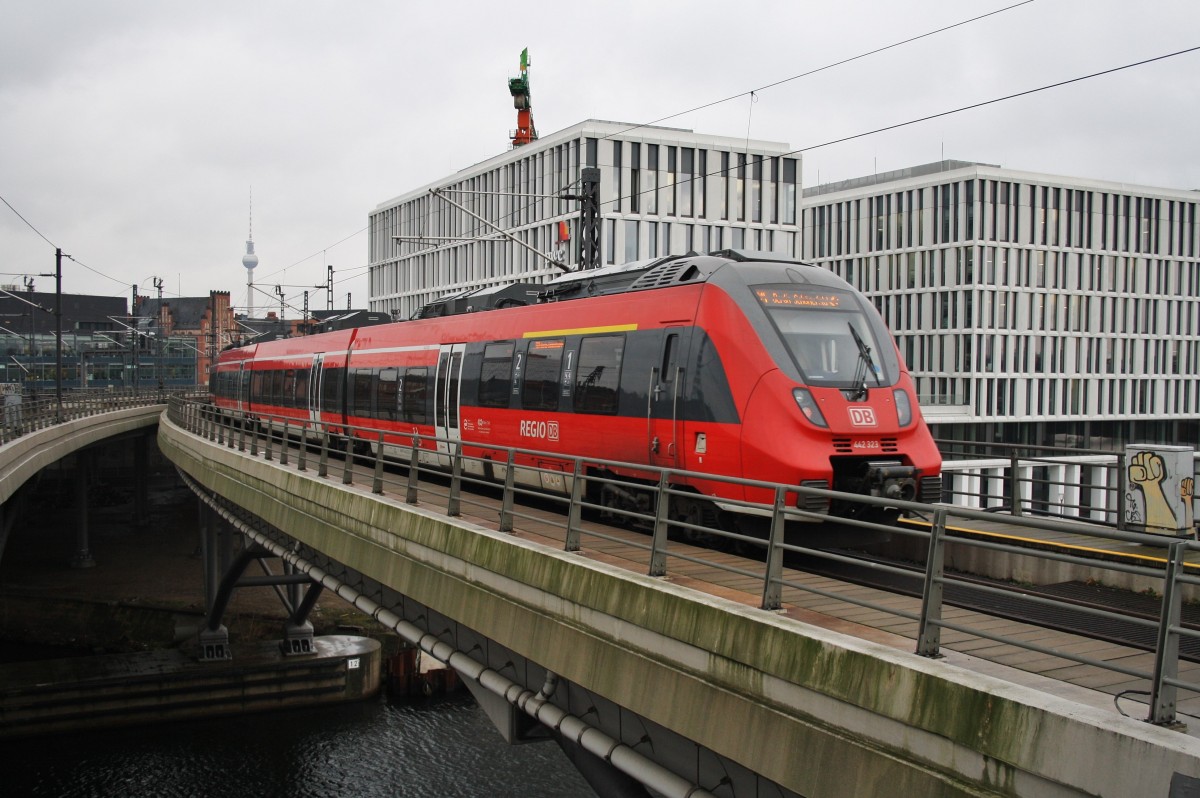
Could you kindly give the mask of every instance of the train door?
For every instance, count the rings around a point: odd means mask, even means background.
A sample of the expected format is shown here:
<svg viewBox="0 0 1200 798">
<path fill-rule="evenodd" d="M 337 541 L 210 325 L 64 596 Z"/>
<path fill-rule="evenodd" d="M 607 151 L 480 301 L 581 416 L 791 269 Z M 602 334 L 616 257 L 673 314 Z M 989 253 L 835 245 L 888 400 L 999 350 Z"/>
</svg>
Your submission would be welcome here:
<svg viewBox="0 0 1200 798">
<path fill-rule="evenodd" d="M 316 353 L 313 358 L 308 383 L 308 395 L 307 400 L 308 418 L 314 429 L 318 428 L 321 420 L 323 391 L 323 384 L 325 371 L 323 367 L 324 353 Z"/>
<path fill-rule="evenodd" d="M 239 413 L 245 412 L 249 404 L 249 390 L 251 374 L 247 361 L 243 360 L 239 365 L 235 376 L 236 380 L 234 384 L 235 386 L 236 409 Z"/>
<path fill-rule="evenodd" d="M 672 327 L 666 329 L 656 363 L 652 370 L 649 388 L 648 409 L 648 460 L 653 465 L 666 468 L 681 467 L 679 454 L 680 421 L 679 417 L 682 374 L 680 355 L 682 339 L 682 327 Z"/>
<path fill-rule="evenodd" d="M 465 343 L 441 345 L 435 383 L 434 422 L 437 439 L 438 465 L 449 468 L 451 461 L 452 445 L 461 439 L 459 425 L 459 404 L 462 362 L 465 349 Z"/>
</svg>

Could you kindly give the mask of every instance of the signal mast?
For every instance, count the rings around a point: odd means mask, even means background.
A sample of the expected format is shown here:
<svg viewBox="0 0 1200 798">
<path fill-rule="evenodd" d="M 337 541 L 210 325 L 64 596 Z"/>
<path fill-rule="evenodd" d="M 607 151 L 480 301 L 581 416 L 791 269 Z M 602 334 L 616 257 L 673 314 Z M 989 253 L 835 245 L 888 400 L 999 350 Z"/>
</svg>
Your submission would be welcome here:
<svg viewBox="0 0 1200 798">
<path fill-rule="evenodd" d="M 517 77 L 510 78 L 508 82 L 510 92 L 513 97 L 514 106 L 517 110 L 517 127 L 511 140 L 513 147 L 523 146 L 538 138 L 532 115 L 530 84 L 528 73 L 528 47 L 521 52 L 520 73 Z"/>
</svg>

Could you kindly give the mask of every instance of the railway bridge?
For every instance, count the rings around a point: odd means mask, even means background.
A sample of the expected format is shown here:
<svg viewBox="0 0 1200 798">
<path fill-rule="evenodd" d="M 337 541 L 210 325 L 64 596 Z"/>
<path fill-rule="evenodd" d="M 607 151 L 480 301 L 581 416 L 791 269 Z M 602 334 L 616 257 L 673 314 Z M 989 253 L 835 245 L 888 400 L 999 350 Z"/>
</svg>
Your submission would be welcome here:
<svg viewBox="0 0 1200 798">
<path fill-rule="evenodd" d="M 26 495 L 20 490 L 47 467 L 68 459 L 73 463 L 70 494 L 61 497 L 68 506 L 73 503 L 78 509 L 76 542 L 72 566 L 89 567 L 93 564 L 88 535 L 88 490 L 96 470 L 94 454 L 98 447 L 126 441 L 133 451 L 135 516 L 144 518 L 147 502 L 145 474 L 150 445 L 165 405 L 165 395 L 95 392 L 76 394 L 63 403 L 52 399 L 0 406 L 0 553 L 2 557 L 11 528 L 20 516 L 37 510 L 27 506 Z"/>
<path fill-rule="evenodd" d="M 201 497 L 212 539 L 228 549 L 274 554 L 288 562 L 290 589 L 311 585 L 300 605 L 331 589 L 462 674 L 507 740 L 556 739 L 602 794 L 773 796 L 1195 795 L 1200 779 L 1200 690 L 1194 666 L 1179 653 L 1197 638 L 1181 633 L 1177 598 L 1200 583 L 1186 572 L 1200 555 L 1189 541 L 1171 541 L 1158 557 L 1142 538 L 1114 533 L 1103 543 L 1111 549 L 1128 548 L 1137 563 L 1106 574 L 1141 592 L 1161 591 L 1164 608 L 1148 652 L 1035 627 L 1015 627 L 996 615 L 949 608 L 938 612 L 941 590 L 956 587 L 940 570 L 942 560 L 1015 560 L 1027 554 L 980 535 L 976 550 L 965 540 L 929 549 L 931 579 L 915 599 L 794 572 L 771 555 L 754 559 L 698 549 L 668 538 L 652 517 L 653 535 L 599 526 L 579 517 L 577 500 L 565 519 L 537 505 L 514 505 L 510 491 L 473 499 L 458 492 L 458 478 L 429 485 L 407 472 L 336 458 L 327 450 L 283 445 L 287 435 L 214 425 L 200 404 L 175 402 L 167 415 L 154 397 L 93 397 L 8 414 L 0 431 L 0 488 L 8 521 L 16 488 L 49 463 L 124 436 L 142 448 L 157 425 L 159 444 Z M 1001 485 L 1002 463 L 967 465 L 968 480 Z M 951 528 L 942 508 L 916 540 L 924 546 Z M 1092 573 L 1081 557 L 1044 554 L 1051 567 Z M 77 565 L 87 566 L 86 513 L 82 513 Z M 985 529 L 985 513 L 954 509 L 951 513 Z M 1015 478 L 1007 490 L 1009 501 L 1034 493 Z M 1025 521 L 1030 530 L 1064 531 L 1050 522 Z M 1023 592 L 1038 580 L 1013 566 Z M 1145 684 L 1150 701 L 1131 698 Z"/>
<path fill-rule="evenodd" d="M 330 456 L 327 437 L 319 448 L 289 446 L 287 430 L 219 425 L 202 405 L 176 402 L 159 423 L 159 445 L 204 502 L 213 538 L 235 529 L 254 547 L 284 559 L 291 572 L 341 596 L 459 672 L 509 741 L 554 737 L 602 795 L 745 796 L 1186 796 L 1200 786 L 1200 744 L 1176 709 L 1179 636 L 1171 623 L 1153 661 L 1154 690 L 1145 719 L 1118 710 L 1086 685 L 1050 680 L 957 650 L 943 641 L 972 623 L 961 613 L 936 611 L 945 578 L 928 579 L 924 597 L 863 599 L 864 614 L 891 611 L 899 621 L 889 630 L 846 615 L 832 621 L 822 608 L 839 602 L 820 579 L 807 583 L 784 568 L 774 534 L 764 560 L 711 554 L 668 540 L 662 517 L 651 518 L 652 535 L 590 530 L 575 494 L 565 521 L 545 520 L 539 508 L 515 505 L 511 485 L 488 507 L 463 498 L 459 458 L 448 487 L 435 497 L 418 483 L 415 458 L 406 475 Z M 936 542 L 947 526 L 945 509 L 936 512 L 927 539 Z M 1156 579 L 1152 568 L 1131 568 L 1129 578 Z M 973 639 L 999 638 L 984 621 Z M 1182 563 L 1186 545 L 1171 548 L 1170 562 Z M 1096 655 L 1064 654 L 1090 668 Z M 1050 651 L 1043 635 L 1024 650 Z M 1128 663 L 1119 672 L 1142 679 L 1141 670 Z M 915 647 L 900 626 L 914 627 Z"/>
</svg>

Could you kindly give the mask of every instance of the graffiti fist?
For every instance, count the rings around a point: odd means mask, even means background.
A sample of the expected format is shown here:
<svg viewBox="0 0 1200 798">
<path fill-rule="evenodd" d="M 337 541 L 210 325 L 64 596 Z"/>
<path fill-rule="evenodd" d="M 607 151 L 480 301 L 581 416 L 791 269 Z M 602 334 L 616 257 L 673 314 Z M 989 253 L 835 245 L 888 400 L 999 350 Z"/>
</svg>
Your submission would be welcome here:
<svg viewBox="0 0 1200 798">
<path fill-rule="evenodd" d="M 1178 529 L 1178 525 L 1175 513 L 1161 483 L 1168 479 L 1166 463 L 1159 454 L 1149 451 L 1142 451 L 1135 454 L 1129 463 L 1127 472 L 1131 487 L 1141 492 L 1145 523 L 1147 529 L 1170 530 Z"/>
<path fill-rule="evenodd" d="M 1128 473 L 1131 481 L 1143 486 L 1147 483 L 1161 483 L 1166 477 L 1166 471 L 1164 462 L 1161 456 L 1153 452 L 1142 451 L 1135 454 L 1129 466 Z"/>
</svg>

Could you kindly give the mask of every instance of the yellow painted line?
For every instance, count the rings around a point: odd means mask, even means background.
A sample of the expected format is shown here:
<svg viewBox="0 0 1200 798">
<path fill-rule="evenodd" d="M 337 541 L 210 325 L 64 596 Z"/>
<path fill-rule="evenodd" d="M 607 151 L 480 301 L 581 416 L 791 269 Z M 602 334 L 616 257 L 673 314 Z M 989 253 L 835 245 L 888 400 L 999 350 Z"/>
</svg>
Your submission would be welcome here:
<svg viewBox="0 0 1200 798">
<path fill-rule="evenodd" d="M 1095 554 L 1101 554 L 1113 557 L 1127 558 L 1160 564 L 1164 564 L 1168 562 L 1166 557 L 1151 556 L 1058 542 L 1003 533 L 991 532 L 963 527 L 948 526 L 946 530 L 980 536 L 1039 545 L 1045 547 L 1051 547 Z M 904 518 L 905 523 L 919 526 L 932 527 L 929 522 Z M 1191 563 L 1184 561 L 1185 568 L 1200 568 L 1200 563 Z"/>
<path fill-rule="evenodd" d="M 629 324 L 589 327 L 527 332 L 522 335 L 526 339 L 547 337 L 603 333 L 636 331 L 639 325 L 635 324 Z"/>
</svg>

